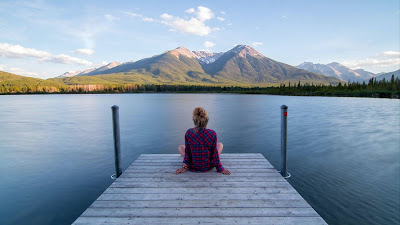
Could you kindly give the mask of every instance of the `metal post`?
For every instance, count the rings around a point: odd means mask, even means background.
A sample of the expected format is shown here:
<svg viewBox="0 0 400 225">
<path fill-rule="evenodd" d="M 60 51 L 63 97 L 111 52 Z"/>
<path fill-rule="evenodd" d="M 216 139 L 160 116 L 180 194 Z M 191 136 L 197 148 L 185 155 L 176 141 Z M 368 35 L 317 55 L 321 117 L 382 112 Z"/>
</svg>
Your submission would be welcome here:
<svg viewBox="0 0 400 225">
<path fill-rule="evenodd" d="M 281 108 L 281 174 L 284 178 L 288 178 L 291 176 L 290 175 L 287 171 L 287 112 L 288 106 L 284 105 L 282 105 Z"/>
<path fill-rule="evenodd" d="M 116 105 L 115 105 L 111 107 L 112 109 L 113 129 L 114 146 L 115 164 L 116 174 L 115 174 L 117 178 L 122 174 L 121 164 L 120 163 L 121 159 L 120 154 L 120 137 L 119 118 L 119 107 Z"/>
</svg>

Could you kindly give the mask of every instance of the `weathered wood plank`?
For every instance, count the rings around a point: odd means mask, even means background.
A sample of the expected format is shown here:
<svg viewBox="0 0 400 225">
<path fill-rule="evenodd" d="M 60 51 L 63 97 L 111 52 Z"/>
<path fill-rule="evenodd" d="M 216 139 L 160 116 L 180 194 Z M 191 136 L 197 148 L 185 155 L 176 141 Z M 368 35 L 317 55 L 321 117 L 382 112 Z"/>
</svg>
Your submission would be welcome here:
<svg viewBox="0 0 400 225">
<path fill-rule="evenodd" d="M 232 158 L 223 158 L 225 159 L 220 159 L 221 161 L 226 162 L 235 162 L 240 163 L 238 162 L 249 163 L 256 162 L 267 163 L 265 162 L 270 163 L 264 158 L 258 158 L 252 159 L 246 158 L 244 159 L 240 158 L 236 159 Z M 183 160 L 182 156 L 181 158 L 177 159 L 138 159 L 134 161 L 136 162 L 147 163 L 170 162 L 175 162 L 173 163 L 179 162 Z"/>
<path fill-rule="evenodd" d="M 285 181 L 279 182 L 222 182 L 218 183 L 214 182 L 164 182 L 156 183 L 152 182 L 148 183 L 128 182 L 113 182 L 109 187 L 127 187 L 134 188 L 139 187 L 143 188 L 152 187 L 167 187 L 171 188 L 178 187 L 190 188 L 203 187 L 292 187 L 289 183 Z"/>
<path fill-rule="evenodd" d="M 160 177 L 150 178 L 144 177 L 146 178 L 140 177 L 141 178 L 129 177 L 122 177 L 118 178 L 115 182 L 169 182 L 173 181 L 182 182 L 252 182 L 275 181 L 285 181 L 283 177 L 277 174 L 272 176 L 258 177 L 237 177 L 239 176 L 233 177 L 227 177 L 227 175 L 223 176 L 214 176 L 216 177 L 208 176 L 210 177 L 196 176 L 191 177 L 189 176 L 178 176 L 180 175 L 169 177 Z"/>
<path fill-rule="evenodd" d="M 230 158 L 228 157 L 235 158 L 266 158 L 260 153 L 222 153 L 220 156 L 220 158 Z M 142 154 L 138 157 L 146 158 L 145 157 L 155 158 L 154 157 L 164 158 L 169 157 L 173 158 L 174 157 L 181 157 L 181 155 L 179 154 Z"/>
<path fill-rule="evenodd" d="M 108 216 L 119 217 L 205 217 L 209 216 L 213 217 L 248 217 L 273 216 L 296 217 L 311 217 L 320 216 L 311 208 L 257 208 L 257 211 L 253 208 L 128 208 L 130 209 L 122 208 L 88 208 L 81 216 L 100 216 L 104 217 Z"/>
<path fill-rule="evenodd" d="M 142 169 L 143 169 L 151 167 L 158 168 L 166 168 L 175 169 L 183 167 L 181 161 L 180 163 L 172 164 L 151 164 L 151 165 L 143 163 L 134 163 L 127 169 L 138 169 L 139 172 L 141 168 Z M 249 165 L 237 164 L 226 164 L 222 163 L 223 167 L 230 170 L 230 169 L 235 168 L 233 169 L 243 168 L 262 169 L 270 169 L 274 168 L 272 165 L 262 164 Z"/>
<path fill-rule="evenodd" d="M 188 172 L 181 174 L 177 174 L 179 175 L 172 173 L 175 171 L 169 171 L 169 173 L 144 173 L 141 171 L 126 171 L 119 177 L 124 178 L 167 178 L 165 179 L 180 177 L 191 178 L 204 177 L 202 178 L 220 177 L 227 178 L 227 176 L 220 173 L 211 172 L 205 173 L 192 173 Z M 275 177 L 282 176 L 276 171 L 272 171 L 268 173 L 233 173 L 231 170 L 232 174 L 228 176 L 230 177 L 228 178 L 237 177 L 256 177 L 260 178 L 269 177 Z"/>
<path fill-rule="evenodd" d="M 243 162 L 225 161 L 221 160 L 221 164 L 225 167 L 226 166 L 243 165 L 243 166 L 262 165 L 270 165 L 269 163 L 261 162 L 262 161 L 250 162 Z M 178 162 L 177 161 L 173 162 L 165 162 L 161 161 L 157 162 L 144 162 L 136 161 L 131 164 L 133 165 L 139 165 L 152 166 L 156 166 L 161 165 L 159 166 L 172 165 L 177 165 L 181 166 L 182 165 L 182 161 Z"/>
<path fill-rule="evenodd" d="M 104 193 L 109 194 L 122 194 L 126 193 L 135 194 L 191 194 L 206 194 L 210 193 L 221 194 L 274 194 L 272 193 L 279 194 L 277 193 L 285 194 L 289 194 L 298 193 L 294 189 L 289 187 L 285 188 L 280 187 L 262 188 L 258 187 L 248 188 L 240 188 L 220 187 L 210 188 L 212 187 L 192 188 L 115 188 L 109 187 L 111 188 L 106 189 Z"/>
<path fill-rule="evenodd" d="M 176 168 L 177 169 L 181 167 L 169 167 L 171 168 L 165 167 L 162 168 L 158 167 L 145 167 L 141 166 L 139 171 L 137 167 L 133 168 L 129 168 L 124 171 L 124 173 L 140 173 L 144 174 L 149 173 L 170 173 L 168 174 L 175 172 Z M 248 173 L 259 175 L 266 173 L 279 173 L 273 168 L 257 169 L 257 170 L 250 168 L 228 168 L 230 169 L 228 170 L 232 172 L 232 174 L 245 173 L 250 174 Z M 213 169 L 205 173 L 198 173 L 188 172 L 180 175 L 191 174 L 211 174 L 216 175 L 216 170 L 214 167 Z"/>
<path fill-rule="evenodd" d="M 161 201 L 166 200 L 189 200 L 187 201 L 194 200 L 221 200 L 225 199 L 236 200 L 263 200 L 278 199 L 299 200 L 303 198 L 297 193 L 291 194 L 282 194 L 278 193 L 274 194 L 209 194 L 153 194 L 155 193 L 149 194 L 130 194 L 126 193 L 122 194 L 108 194 L 104 193 L 96 200 L 112 200 L 114 201 L 119 200 L 123 201 L 127 200 L 131 201 L 132 200 L 157 200 Z"/>
<path fill-rule="evenodd" d="M 228 176 L 217 173 L 215 168 L 205 173 L 199 173 L 187 172 L 183 174 L 176 175 L 172 173 L 182 165 L 182 157 L 178 154 L 143 154 L 115 181 L 109 187 L 73 224 L 206 224 L 327 224 L 309 205 L 260 153 L 251 154 L 222 154 L 220 158 L 223 166 L 231 171 L 232 175 Z"/>
<path fill-rule="evenodd" d="M 211 207 L 219 208 L 217 207 L 228 208 L 234 207 L 237 208 L 249 208 L 247 207 L 255 208 L 267 208 L 276 207 L 283 208 L 281 207 L 304 208 L 309 208 L 308 203 L 303 199 L 290 200 L 286 199 L 270 199 L 266 200 L 194 200 L 190 201 L 180 200 L 165 200 L 161 201 L 157 200 L 142 200 L 120 201 L 112 201 L 114 200 L 103 201 L 99 200 L 94 202 L 90 207 L 99 208 L 163 208 L 192 207 L 194 206 L 199 207 L 213 208 Z"/>
<path fill-rule="evenodd" d="M 149 217 L 83 217 L 78 218 L 73 224 L 76 225 L 115 224 L 119 224 L 140 225 L 147 224 L 151 225 L 158 224 L 172 224 L 177 225 L 200 224 L 223 224 L 236 225 L 240 224 L 263 225 L 277 224 L 284 225 L 302 224 L 311 225 L 317 225 L 326 224 L 321 217 L 283 217 L 280 216 L 276 217 L 194 217 L 171 217 L 167 218 Z"/>
</svg>

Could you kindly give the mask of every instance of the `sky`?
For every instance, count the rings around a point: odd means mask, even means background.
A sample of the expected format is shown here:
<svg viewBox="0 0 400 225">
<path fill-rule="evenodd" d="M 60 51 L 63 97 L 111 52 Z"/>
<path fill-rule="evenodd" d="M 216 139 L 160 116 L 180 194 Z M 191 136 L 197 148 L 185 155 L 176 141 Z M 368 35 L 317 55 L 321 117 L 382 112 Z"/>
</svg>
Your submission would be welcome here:
<svg viewBox="0 0 400 225">
<path fill-rule="evenodd" d="M 263 0 L 253 1 L 213 0 L 125 1 L 121 0 L 117 1 L 48 1 L 42 0 L 30 1 L 0 0 L 0 70 L 21 75 L 45 79 L 58 76 L 69 71 L 83 70 L 101 66 L 114 61 L 122 62 L 135 61 L 168 51 L 183 45 L 190 50 L 206 50 L 212 52 L 225 52 L 240 44 L 250 45 L 266 57 L 295 66 L 303 62 L 324 63 L 338 62 L 353 69 L 361 68 L 375 73 L 396 71 L 400 68 L 399 23 L 400 17 L 399 0 L 327 1 L 296 1 L 292 0 L 278 1 Z"/>
</svg>

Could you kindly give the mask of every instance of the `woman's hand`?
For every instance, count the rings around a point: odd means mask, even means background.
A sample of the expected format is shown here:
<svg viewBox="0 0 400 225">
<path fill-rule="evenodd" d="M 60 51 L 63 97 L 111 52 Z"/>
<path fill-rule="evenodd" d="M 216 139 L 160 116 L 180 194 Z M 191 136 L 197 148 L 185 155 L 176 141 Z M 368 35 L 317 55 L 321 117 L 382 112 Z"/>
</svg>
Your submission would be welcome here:
<svg viewBox="0 0 400 225">
<path fill-rule="evenodd" d="M 183 173 L 187 171 L 188 170 L 184 168 L 180 168 L 176 170 L 175 173 L 175 174 L 179 174 Z"/>
<path fill-rule="evenodd" d="M 221 173 L 225 175 L 231 175 L 231 172 L 229 170 L 225 169 L 221 172 Z"/>
</svg>

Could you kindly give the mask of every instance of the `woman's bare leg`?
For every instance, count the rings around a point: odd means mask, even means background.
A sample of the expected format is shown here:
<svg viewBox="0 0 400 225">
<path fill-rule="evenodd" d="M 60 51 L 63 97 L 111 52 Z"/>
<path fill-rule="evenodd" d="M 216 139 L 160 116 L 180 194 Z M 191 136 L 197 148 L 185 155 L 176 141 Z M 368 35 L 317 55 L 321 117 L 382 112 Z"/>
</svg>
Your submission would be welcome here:
<svg viewBox="0 0 400 225">
<path fill-rule="evenodd" d="M 218 142 L 217 145 L 218 154 L 220 155 L 222 152 L 223 148 L 223 144 L 220 142 Z"/>
<path fill-rule="evenodd" d="M 180 153 L 183 158 L 185 157 L 185 145 L 180 145 L 178 148 L 179 153 Z"/>
</svg>

